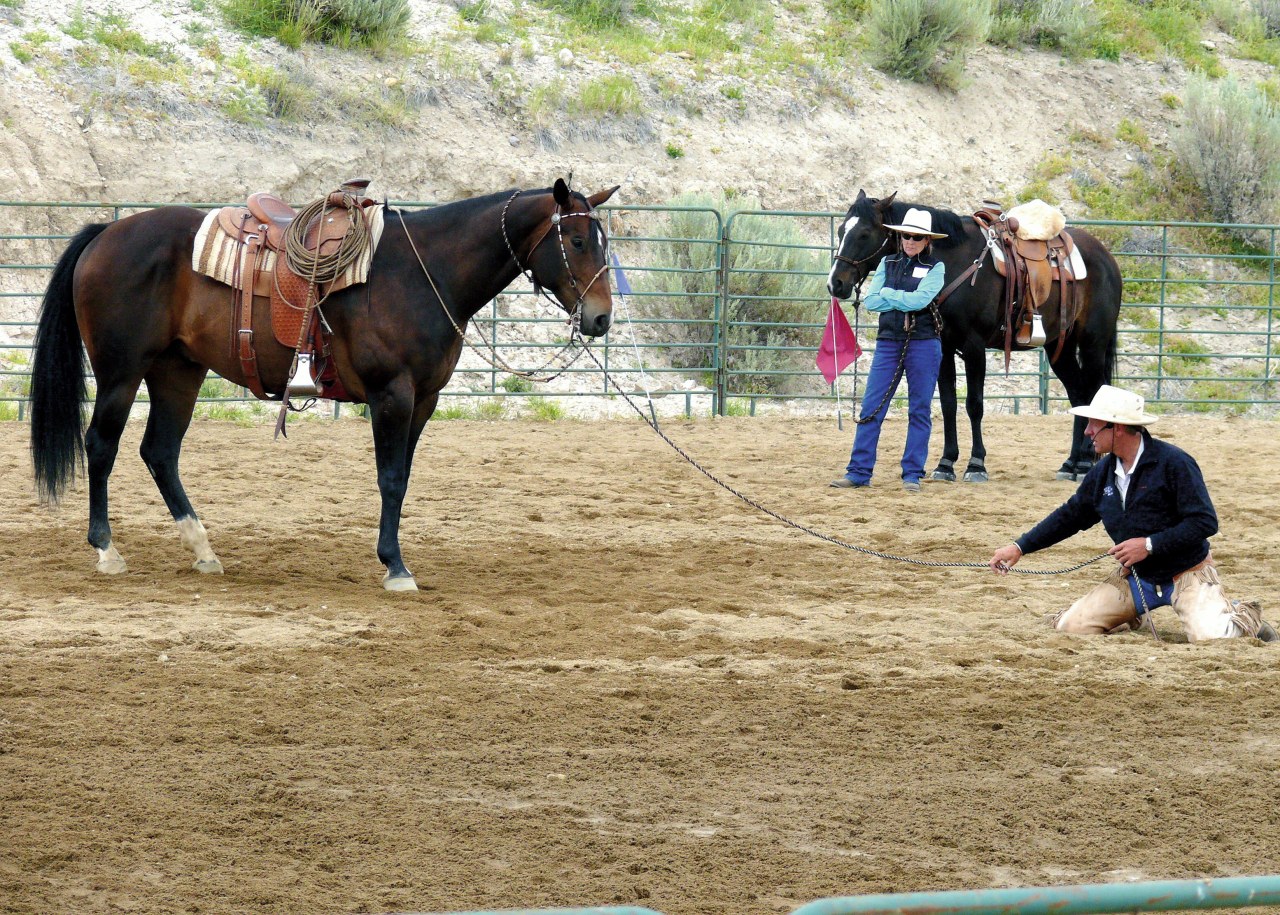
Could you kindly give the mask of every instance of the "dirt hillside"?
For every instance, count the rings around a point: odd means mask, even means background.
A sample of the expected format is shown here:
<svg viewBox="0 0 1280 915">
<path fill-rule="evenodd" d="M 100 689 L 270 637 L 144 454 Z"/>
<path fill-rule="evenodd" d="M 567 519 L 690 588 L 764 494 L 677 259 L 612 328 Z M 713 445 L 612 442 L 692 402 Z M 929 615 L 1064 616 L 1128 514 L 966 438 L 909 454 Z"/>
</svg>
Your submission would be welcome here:
<svg viewBox="0 0 1280 915">
<path fill-rule="evenodd" d="M 745 81 L 734 73 L 734 57 L 706 66 L 675 54 L 660 63 L 661 78 L 600 54 L 567 55 L 555 33 L 536 35 L 519 49 L 459 36 L 460 19 L 453 4 L 413 0 L 415 54 L 378 58 L 312 46 L 293 51 L 269 40 L 249 39 L 227 28 L 211 4 L 174 0 L 114 0 L 108 7 L 71 0 L 18 1 L 0 6 L 0 181 L 13 199 L 188 201 L 238 199 L 251 190 L 270 189 L 305 200 L 355 173 L 373 177 L 375 192 L 399 199 L 447 200 L 514 186 L 544 186 L 570 171 L 582 187 L 623 183 L 619 203 L 658 204 L 685 190 L 731 188 L 757 196 L 770 209 L 842 209 L 860 188 L 971 210 L 987 195 L 1006 198 L 1026 183 L 1038 161 L 1084 134 L 1094 139 L 1087 166 L 1115 176 L 1130 167 L 1143 151 L 1114 139 L 1124 118 L 1141 125 L 1159 149 L 1177 115 L 1162 99 L 1180 93 L 1187 74 L 1177 62 L 1065 60 L 1056 54 L 983 49 L 971 56 L 965 85 L 954 93 L 917 85 L 868 69 L 852 55 L 837 71 L 800 78 L 782 73 Z M 531 111 L 531 90 L 558 80 L 571 87 L 611 72 L 634 75 L 643 97 L 643 112 L 618 119 L 544 122 Z M 243 74 L 251 67 L 271 67 L 305 90 L 312 103 L 305 118 L 242 123 L 229 114 L 248 97 Z M 153 70 L 101 52 L 83 24 L 108 21 L 148 42 L 165 67 Z M 774 9 L 790 37 L 802 41 L 820 34 L 826 20 L 822 3 L 800 3 Z M 1261 77 L 1268 68 L 1222 54 L 1225 64 Z M 1206 36 L 1229 50 L 1228 36 Z M 495 16 L 511 8 L 495 1 Z"/>
</svg>

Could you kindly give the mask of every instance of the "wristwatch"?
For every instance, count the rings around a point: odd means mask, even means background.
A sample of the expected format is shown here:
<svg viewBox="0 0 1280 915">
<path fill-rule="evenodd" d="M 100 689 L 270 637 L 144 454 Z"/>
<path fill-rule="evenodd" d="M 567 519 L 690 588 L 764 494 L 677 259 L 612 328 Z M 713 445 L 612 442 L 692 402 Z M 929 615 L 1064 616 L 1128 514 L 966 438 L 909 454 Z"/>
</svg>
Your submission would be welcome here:
<svg viewBox="0 0 1280 915">
<path fill-rule="evenodd" d="M 1150 555 L 1153 551 L 1153 547 L 1151 538 L 1148 536 L 1145 540 L 1145 547 Z"/>
</svg>

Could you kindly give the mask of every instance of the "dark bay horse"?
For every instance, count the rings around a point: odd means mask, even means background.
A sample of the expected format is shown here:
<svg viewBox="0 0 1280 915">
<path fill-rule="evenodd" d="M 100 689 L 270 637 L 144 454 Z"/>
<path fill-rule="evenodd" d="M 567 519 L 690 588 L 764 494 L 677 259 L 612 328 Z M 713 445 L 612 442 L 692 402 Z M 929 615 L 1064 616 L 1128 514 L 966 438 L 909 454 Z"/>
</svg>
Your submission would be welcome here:
<svg viewBox="0 0 1280 915">
<path fill-rule="evenodd" d="M 113 543 L 108 514 L 108 483 L 123 429 L 141 382 L 146 381 L 151 406 L 139 451 L 201 572 L 223 571 L 178 476 L 179 452 L 207 369 L 241 386 L 246 378 L 233 346 L 233 289 L 192 270 L 193 243 L 205 212 L 176 206 L 145 211 L 111 224 L 88 224 L 74 237 L 56 265 L 44 297 L 36 338 L 31 393 L 31 445 L 36 481 L 41 497 L 57 501 L 87 455 L 89 491 L 89 543 L 99 551 L 99 572 L 123 573 L 126 564 Z M 595 212 L 618 188 L 584 197 L 558 179 L 553 188 L 526 192 L 508 191 L 403 214 L 389 210 L 367 282 L 332 294 L 321 308 L 333 335 L 332 352 L 340 380 L 355 401 L 369 404 L 381 505 L 377 555 L 386 568 L 383 587 L 395 591 L 417 590 L 402 558 L 399 537 L 401 511 L 417 442 L 461 356 L 463 340 L 457 330 L 523 272 L 538 289 L 549 290 L 586 336 L 605 335 L 612 321 L 612 300 L 606 268 L 606 234 Z M 284 390 L 293 352 L 274 341 L 267 307 L 254 311 L 259 376 L 268 392 Z M 87 398 L 82 343 L 97 380 L 97 397 L 86 433 L 80 407 Z"/>
<path fill-rule="evenodd" d="M 986 482 L 985 449 L 981 429 L 984 412 L 983 391 L 986 372 L 986 349 L 1003 349 L 1003 279 L 987 257 L 971 286 L 967 279 L 941 303 L 943 359 L 937 384 L 944 422 L 944 451 L 932 478 L 955 481 L 954 463 L 959 457 L 955 354 L 963 360 L 967 383 L 966 407 L 972 430 L 972 452 L 964 477 L 969 482 Z M 1087 267 L 1082 306 L 1072 326 L 1060 327 L 1057 286 L 1042 313 L 1047 339 L 1043 347 L 1051 357 L 1057 350 L 1059 337 L 1065 335 L 1061 352 L 1050 364 L 1073 406 L 1088 404 L 1100 386 L 1110 381 L 1116 356 L 1117 326 L 1123 284 L 1118 264 L 1098 239 L 1077 227 L 1069 230 Z M 947 284 L 958 277 L 982 254 L 986 241 L 977 223 L 970 217 L 916 203 L 895 203 L 896 194 L 884 199 L 868 198 L 861 189 L 839 229 L 839 244 L 827 285 L 830 293 L 841 300 L 849 298 L 885 255 L 893 253 L 894 240 L 884 224 L 899 225 L 910 206 L 931 212 L 934 230 L 948 235 L 933 242 L 933 254 L 945 264 Z M 1085 474 L 1096 458 L 1090 441 L 1083 435 L 1086 420 L 1075 416 L 1070 453 L 1057 473 L 1059 479 L 1075 479 Z"/>
</svg>

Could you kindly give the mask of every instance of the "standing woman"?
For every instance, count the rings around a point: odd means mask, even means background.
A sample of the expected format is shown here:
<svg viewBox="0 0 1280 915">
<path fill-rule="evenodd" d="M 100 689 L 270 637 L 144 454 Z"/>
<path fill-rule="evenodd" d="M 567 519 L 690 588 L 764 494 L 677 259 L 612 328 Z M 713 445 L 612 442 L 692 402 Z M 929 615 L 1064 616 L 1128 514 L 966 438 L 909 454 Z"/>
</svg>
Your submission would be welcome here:
<svg viewBox="0 0 1280 915">
<path fill-rule="evenodd" d="M 931 405 L 942 357 L 935 309 L 929 307 L 945 283 L 945 266 L 931 255 L 931 240 L 947 236 L 933 231 L 930 212 L 910 207 L 901 224 L 884 226 L 897 234 L 901 252 L 885 257 L 877 267 L 864 302 L 868 311 L 880 314 L 876 347 L 867 382 L 850 461 L 844 475 L 829 484 L 840 489 L 870 486 L 881 429 L 891 399 L 903 374 L 908 384 L 909 423 L 901 466 L 904 490 L 920 492 L 932 426 Z"/>
</svg>

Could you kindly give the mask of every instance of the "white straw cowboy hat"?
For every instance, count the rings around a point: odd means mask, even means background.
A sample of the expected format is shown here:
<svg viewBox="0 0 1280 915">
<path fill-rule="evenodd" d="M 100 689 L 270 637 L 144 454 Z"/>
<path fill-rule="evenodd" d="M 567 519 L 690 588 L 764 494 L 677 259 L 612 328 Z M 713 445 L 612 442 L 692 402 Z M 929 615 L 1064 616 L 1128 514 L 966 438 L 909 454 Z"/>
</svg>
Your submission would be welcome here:
<svg viewBox="0 0 1280 915">
<path fill-rule="evenodd" d="M 1158 416 L 1145 412 L 1145 399 L 1140 395 L 1109 385 L 1103 385 L 1099 389 L 1088 406 L 1070 408 L 1069 412 L 1075 415 L 1091 419 L 1131 426 L 1145 426 L 1158 421 Z"/>
<path fill-rule="evenodd" d="M 916 208 L 909 208 L 906 213 L 901 224 L 897 225 L 885 225 L 884 228 L 894 231 L 910 234 L 925 235 L 934 238 L 946 238 L 946 233 L 933 232 L 931 214 L 927 211 Z"/>
</svg>

